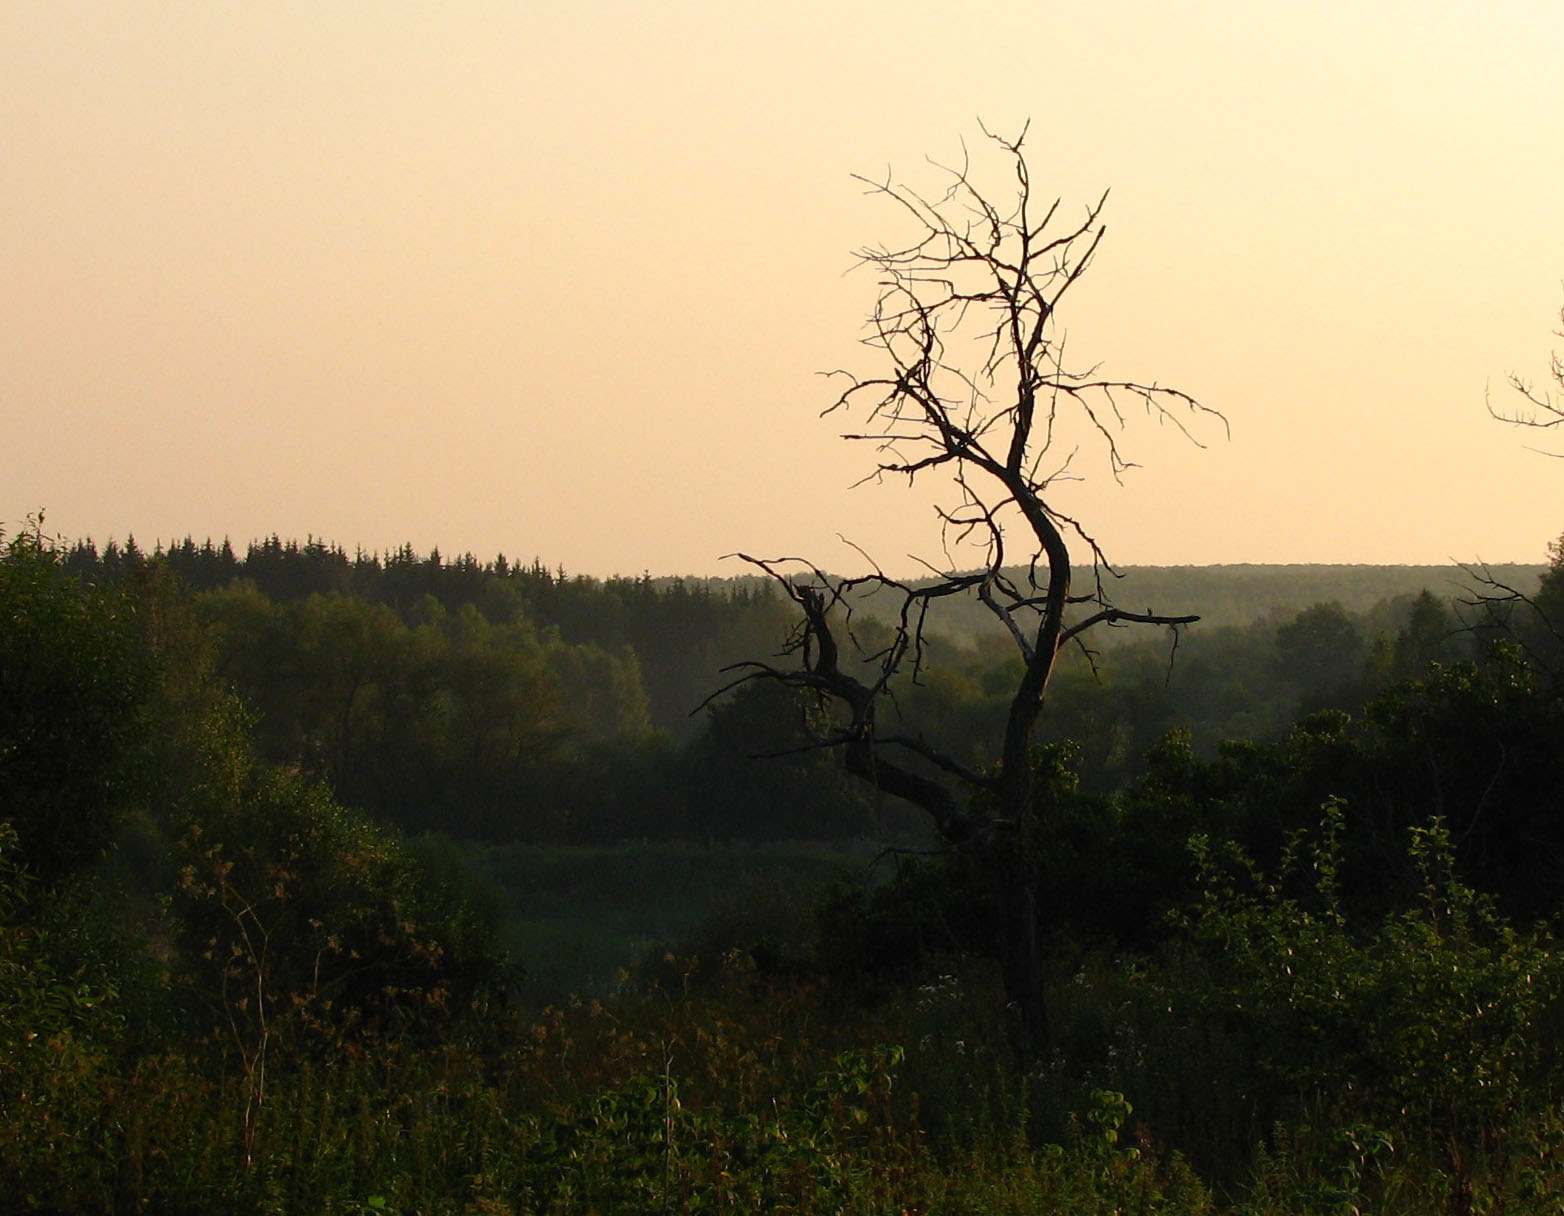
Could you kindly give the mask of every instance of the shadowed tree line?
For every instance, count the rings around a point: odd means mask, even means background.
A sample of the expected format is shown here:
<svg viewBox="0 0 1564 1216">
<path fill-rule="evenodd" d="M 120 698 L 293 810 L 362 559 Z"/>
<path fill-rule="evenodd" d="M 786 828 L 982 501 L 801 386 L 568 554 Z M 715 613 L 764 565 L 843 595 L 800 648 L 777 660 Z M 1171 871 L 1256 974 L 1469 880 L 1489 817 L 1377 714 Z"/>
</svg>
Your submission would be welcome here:
<svg viewBox="0 0 1564 1216">
<path fill-rule="evenodd" d="M 405 545 L 385 555 L 354 552 L 314 539 L 285 541 L 274 536 L 248 544 L 242 556 L 227 542 L 183 540 L 145 553 L 132 538 L 98 547 L 88 540 L 71 546 L 63 559 L 68 572 L 112 579 L 157 559 L 193 591 L 216 591 L 242 580 L 278 603 L 334 594 L 388 608 L 409 625 L 427 620 L 436 604 L 450 613 L 472 606 L 493 624 L 508 624 L 522 619 L 541 631 L 555 631 L 566 643 L 589 643 L 615 655 L 628 647 L 636 652 L 654 725 L 670 731 L 683 730 L 691 708 L 709 691 L 709 671 L 757 645 L 768 645 L 780 625 L 774 594 L 759 579 L 705 580 L 642 577 L 598 580 L 535 562 L 514 564 L 502 554 L 485 563 L 469 553 L 449 560 L 436 549 L 424 556 Z"/>
<path fill-rule="evenodd" d="M 147 555 L 129 543 L 65 547 L 61 566 L 75 578 L 108 584 L 155 575 L 191 604 L 218 676 L 248 706 L 262 756 L 331 786 L 340 799 L 409 830 L 437 829 L 480 839 L 600 842 L 628 838 L 763 839 L 835 838 L 918 829 L 896 802 L 859 787 L 814 743 L 818 714 L 808 696 L 751 686 L 694 713 L 728 661 L 774 648 L 785 632 L 786 602 L 764 580 L 592 579 L 551 570 L 401 551 L 384 560 L 317 543 L 271 539 L 235 555 L 229 546 L 185 541 Z M 1156 638 L 1120 640 L 1095 664 L 1079 651 L 1063 651 L 1049 687 L 1058 713 L 1040 722 L 1039 741 L 1074 744 L 1087 788 L 1108 790 L 1138 774 L 1151 745 L 1170 730 L 1185 729 L 1202 755 L 1227 738 L 1273 738 L 1303 711 L 1351 707 L 1431 661 L 1474 657 L 1482 648 L 1461 603 L 1426 592 L 1383 600 L 1360 614 L 1329 601 L 1233 626 L 1188 630 L 1174 663 Z M 967 767 L 992 765 L 1016 662 L 1008 641 L 994 634 L 955 638 L 930 629 L 926 670 L 897 679 L 889 717 L 910 735 L 937 734 Z M 871 648 L 894 629 L 871 615 L 854 618 L 855 637 Z M 1201 577 L 1222 586 L 1222 573 L 1190 570 L 1173 591 L 1186 600 Z M 1328 595 L 1331 571 L 1309 584 L 1288 570 L 1289 585 Z"/>
</svg>

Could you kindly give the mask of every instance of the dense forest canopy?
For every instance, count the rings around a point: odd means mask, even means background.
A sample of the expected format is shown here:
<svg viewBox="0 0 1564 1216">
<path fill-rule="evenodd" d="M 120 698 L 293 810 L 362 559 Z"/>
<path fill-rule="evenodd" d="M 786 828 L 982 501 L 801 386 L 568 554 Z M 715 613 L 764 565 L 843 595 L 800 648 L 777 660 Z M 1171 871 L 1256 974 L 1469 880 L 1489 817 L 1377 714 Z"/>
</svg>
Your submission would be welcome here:
<svg viewBox="0 0 1564 1216">
<path fill-rule="evenodd" d="M 385 557 L 272 536 L 236 552 L 229 543 L 182 541 L 144 553 L 134 544 L 78 542 L 63 549 L 62 567 L 77 577 L 111 583 L 155 566 L 187 588 L 215 651 L 215 669 L 256 713 L 255 737 L 267 757 L 328 781 L 342 799 L 413 830 L 434 827 L 489 839 L 580 840 L 681 836 L 764 839 L 861 835 L 874 823 L 904 822 L 895 806 L 853 790 L 823 755 L 807 754 L 803 707 L 787 711 L 776 693 L 753 689 L 695 713 L 730 663 L 782 645 L 788 608 L 767 579 L 586 578 L 543 565 L 397 550 Z M 1062 711 L 1045 738 L 1075 743 L 1086 783 L 1103 789 L 1135 773 L 1148 746 L 1171 728 L 1187 729 L 1203 751 L 1227 737 L 1270 738 L 1304 709 L 1351 705 L 1432 657 L 1470 654 L 1461 567 L 1318 567 L 1130 568 L 1120 594 L 1174 604 L 1209 601 L 1214 611 L 1181 639 L 1176 663 L 1157 636 L 1111 630 L 1108 662 L 1068 653 L 1053 691 Z M 936 664 L 898 693 L 898 711 L 915 730 L 935 723 L 971 764 L 988 763 L 1009 657 L 979 605 L 954 598 L 940 603 L 929 637 Z M 882 604 L 873 594 L 854 605 L 859 633 L 872 638 Z M 1492 571 L 1520 586 L 1535 586 L 1541 565 Z"/>
</svg>

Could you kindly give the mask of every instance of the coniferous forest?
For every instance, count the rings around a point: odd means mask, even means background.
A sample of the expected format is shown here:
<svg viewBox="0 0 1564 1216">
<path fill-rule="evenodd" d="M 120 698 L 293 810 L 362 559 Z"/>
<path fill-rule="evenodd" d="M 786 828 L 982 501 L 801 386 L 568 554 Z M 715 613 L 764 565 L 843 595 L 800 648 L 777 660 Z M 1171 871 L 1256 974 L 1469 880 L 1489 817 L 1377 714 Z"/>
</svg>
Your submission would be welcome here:
<svg viewBox="0 0 1564 1216">
<path fill-rule="evenodd" d="M 785 649 L 796 613 L 774 580 L 592 579 L 499 557 L 348 553 L 323 542 L 124 544 L 55 541 L 37 519 L 4 539 L 0 584 L 0 1205 L 54 1212 L 1532 1212 L 1564 1202 L 1564 955 L 1559 949 L 1564 831 L 1563 562 L 1477 571 L 1307 567 L 1128 570 L 1124 586 L 1205 621 L 1123 633 L 1062 657 L 1034 747 L 1024 882 L 1041 965 L 1040 1034 L 1020 1027 L 1000 958 L 1015 907 L 970 856 L 816 745 L 831 706 L 774 680 L 725 685 L 724 667 Z M 926 661 L 893 688 L 897 732 L 937 736 L 964 768 L 990 769 L 1018 660 L 955 600 L 925 625 Z M 895 624 L 870 594 L 838 607 L 867 655 Z"/>
</svg>

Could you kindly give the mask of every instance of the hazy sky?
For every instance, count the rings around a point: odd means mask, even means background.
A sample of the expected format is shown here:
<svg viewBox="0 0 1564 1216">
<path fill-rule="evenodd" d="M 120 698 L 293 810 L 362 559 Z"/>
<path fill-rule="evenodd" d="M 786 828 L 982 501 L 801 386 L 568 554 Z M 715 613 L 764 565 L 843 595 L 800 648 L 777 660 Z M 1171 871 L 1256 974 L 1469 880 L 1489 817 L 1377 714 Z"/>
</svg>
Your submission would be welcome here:
<svg viewBox="0 0 1564 1216">
<path fill-rule="evenodd" d="M 739 572 L 725 552 L 805 553 L 836 569 L 857 565 L 840 531 L 897 571 L 938 552 L 928 496 L 897 486 L 851 488 L 873 454 L 839 439 L 822 368 L 875 369 L 858 340 L 875 285 L 852 267 L 851 249 L 896 235 L 896 218 L 849 177 L 886 172 L 924 188 L 985 122 L 1011 132 L 1029 117 L 1034 182 L 1073 209 L 1110 187 L 1107 241 L 1065 320 L 1071 349 L 1109 374 L 1177 385 L 1228 416 L 1201 451 L 1132 416 L 1123 446 L 1143 468 L 1073 486 L 1068 503 L 1122 563 L 1532 561 L 1564 527 L 1564 463 L 1526 450 L 1531 437 L 1487 418 L 1485 390 L 1504 406 L 1507 371 L 1543 378 L 1564 285 L 1564 4 L 1220 0 L 701 2 L 4 0 L 0 7 L 0 517 L 8 531 L 39 506 L 67 537 L 318 537 L 352 547 L 496 551 L 588 573 Z"/>
</svg>

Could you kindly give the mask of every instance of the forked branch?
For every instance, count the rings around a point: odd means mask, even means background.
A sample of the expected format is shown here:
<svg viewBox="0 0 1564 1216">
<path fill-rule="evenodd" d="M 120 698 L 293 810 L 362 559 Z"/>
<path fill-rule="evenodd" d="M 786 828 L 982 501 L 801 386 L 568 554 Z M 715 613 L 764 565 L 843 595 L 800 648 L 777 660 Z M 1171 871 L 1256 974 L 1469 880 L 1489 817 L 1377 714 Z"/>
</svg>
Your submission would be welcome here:
<svg viewBox="0 0 1564 1216">
<path fill-rule="evenodd" d="M 992 196 L 978 187 L 970 155 L 941 171 L 943 190 L 928 196 L 894 179 L 858 179 L 912 222 L 914 234 L 902 245 L 864 248 L 857 258 L 876 275 L 879 291 L 863 340 L 878 364 L 874 374 L 830 373 L 844 383 L 824 413 L 851 413 L 864 420 L 843 437 L 872 444 L 877 455 L 867 479 L 943 477 L 952 495 L 938 511 L 945 561 L 928 581 L 902 582 L 879 571 L 860 578 L 832 578 L 810 563 L 740 556 L 773 578 L 797 606 L 801 617 L 776 661 L 738 664 L 727 687 L 762 678 L 813 692 L 836 710 L 824 742 L 842 748 L 849 767 L 882 789 L 926 808 L 948 839 L 966 838 L 984 824 L 964 811 L 940 778 L 990 792 L 988 824 L 1015 823 L 1032 811 L 1031 741 L 1060 649 L 1098 626 L 1191 624 L 1197 617 L 1120 610 L 1107 593 L 1113 573 L 1096 541 L 1055 500 L 1082 444 L 1102 450 L 1107 472 L 1117 480 L 1134 464 L 1120 447 L 1131 405 L 1198 442 L 1190 423 L 1220 416 L 1181 390 L 1067 365 L 1057 323 L 1059 305 L 1091 266 L 1103 244 L 1106 193 L 1072 217 L 1060 200 L 1036 197 L 1021 135 L 1011 140 L 984 130 L 989 147 L 1013 170 L 1013 195 Z M 916 680 L 928 658 L 925 631 L 931 604 L 953 595 L 972 595 L 992 614 L 1023 660 L 994 773 L 981 773 L 917 736 L 876 733 L 875 710 L 902 678 Z M 893 603 L 889 640 L 867 654 L 856 647 L 850 623 L 855 597 L 870 592 Z M 1078 541 L 1089 555 L 1097 577 L 1085 595 L 1071 591 L 1071 546 Z M 887 749 L 918 759 L 928 776 L 887 758 Z"/>
<path fill-rule="evenodd" d="M 1508 377 L 1508 383 L 1524 404 L 1510 411 L 1496 410 L 1490 399 L 1487 403 L 1489 415 L 1507 424 L 1538 430 L 1551 430 L 1564 424 L 1564 396 L 1555 397 L 1554 390 L 1539 389 L 1531 382 L 1512 372 Z M 1564 394 L 1564 358 L 1557 350 L 1550 353 L 1549 378 L 1559 393 Z M 1560 311 L 1561 328 L 1554 331 L 1555 335 L 1564 339 L 1564 310 Z M 1564 458 L 1564 453 L 1532 449 L 1551 457 Z"/>
</svg>

